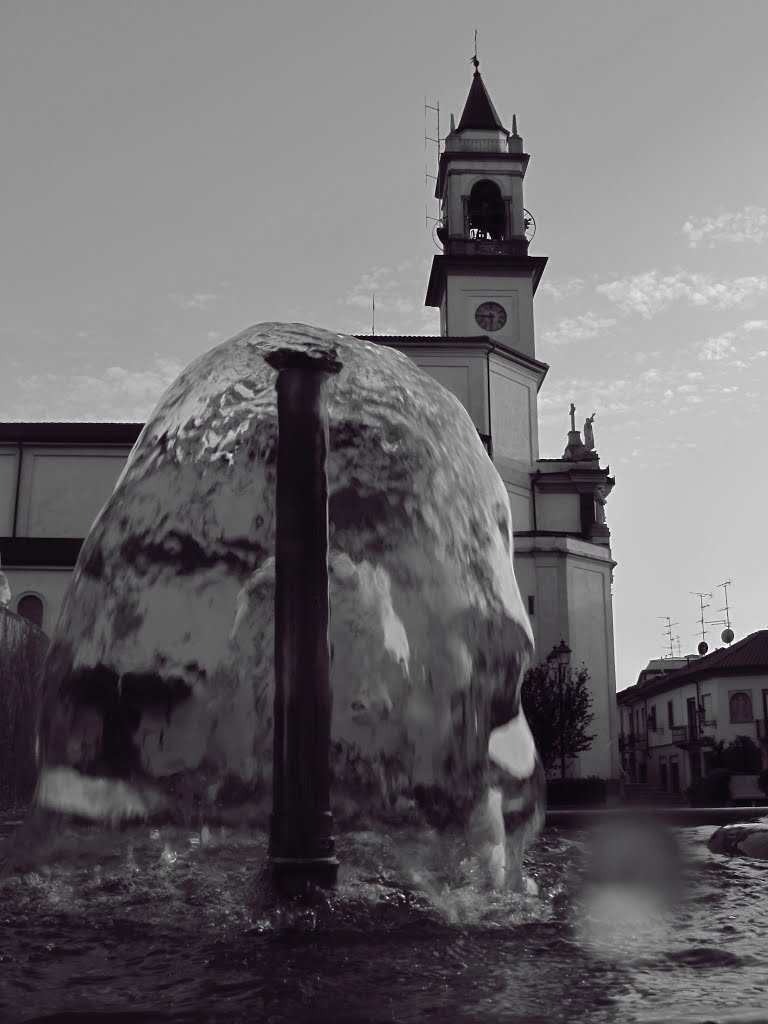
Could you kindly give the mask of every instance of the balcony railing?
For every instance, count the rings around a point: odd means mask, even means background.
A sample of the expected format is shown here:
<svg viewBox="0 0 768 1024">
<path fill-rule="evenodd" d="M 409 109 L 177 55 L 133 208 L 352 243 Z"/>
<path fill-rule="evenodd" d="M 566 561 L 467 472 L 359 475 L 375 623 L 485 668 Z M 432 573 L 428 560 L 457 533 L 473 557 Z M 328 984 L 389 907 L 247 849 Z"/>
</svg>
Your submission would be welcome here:
<svg viewBox="0 0 768 1024">
<path fill-rule="evenodd" d="M 508 144 L 506 140 L 498 139 L 473 139 L 456 136 L 452 137 L 446 137 L 444 151 L 447 152 L 475 152 L 508 153 Z"/>
<path fill-rule="evenodd" d="M 619 737 L 619 749 L 623 752 L 647 752 L 648 744 L 646 735 L 633 734 L 623 735 Z"/>
<path fill-rule="evenodd" d="M 527 251 L 528 244 L 524 236 L 514 236 L 507 239 L 491 239 L 456 237 L 448 237 L 445 247 L 446 254 L 454 255 L 524 255 Z"/>
<path fill-rule="evenodd" d="M 672 739 L 673 744 L 684 749 L 714 746 L 715 742 L 714 736 L 703 735 L 698 730 L 692 730 L 687 726 L 678 726 L 671 729 Z M 712 724 L 707 721 L 706 725 Z"/>
</svg>

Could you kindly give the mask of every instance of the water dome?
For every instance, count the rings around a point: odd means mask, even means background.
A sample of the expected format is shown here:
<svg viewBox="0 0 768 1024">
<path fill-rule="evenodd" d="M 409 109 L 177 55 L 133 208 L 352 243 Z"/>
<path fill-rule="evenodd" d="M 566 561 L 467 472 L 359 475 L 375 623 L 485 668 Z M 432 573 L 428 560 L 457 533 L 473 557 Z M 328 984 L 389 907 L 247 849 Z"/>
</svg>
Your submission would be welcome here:
<svg viewBox="0 0 768 1024">
<path fill-rule="evenodd" d="M 519 842 L 541 825 L 543 777 L 519 701 L 521 678 L 532 652 L 532 634 L 513 573 L 512 523 L 506 490 L 462 404 L 406 356 L 384 346 L 298 324 L 264 323 L 251 328 L 196 359 L 167 390 L 147 422 L 115 488 L 84 543 L 51 645 L 42 680 L 36 808 L 112 824 L 141 820 L 191 823 L 226 822 L 265 827 L 271 808 L 275 624 L 276 372 L 264 359 L 275 345 L 333 345 L 344 368 L 326 383 L 330 432 L 328 461 L 332 811 L 339 827 L 408 821 L 464 830 L 500 880 L 505 862 L 503 817 Z"/>
</svg>

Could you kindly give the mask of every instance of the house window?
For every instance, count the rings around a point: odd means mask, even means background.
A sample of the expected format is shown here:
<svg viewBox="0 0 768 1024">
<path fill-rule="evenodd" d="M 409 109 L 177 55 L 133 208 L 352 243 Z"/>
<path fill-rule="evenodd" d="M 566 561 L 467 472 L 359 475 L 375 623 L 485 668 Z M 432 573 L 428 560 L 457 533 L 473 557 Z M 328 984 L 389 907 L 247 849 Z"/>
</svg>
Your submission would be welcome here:
<svg viewBox="0 0 768 1024">
<path fill-rule="evenodd" d="M 28 594 L 21 597 L 18 602 L 17 607 L 18 614 L 27 619 L 37 626 L 42 628 L 44 607 L 41 598 L 35 594 Z"/>
<path fill-rule="evenodd" d="M 730 723 L 751 723 L 753 719 L 752 701 L 751 696 L 748 692 L 738 691 L 729 694 Z"/>
<path fill-rule="evenodd" d="M 670 729 L 674 727 L 674 715 L 673 702 L 668 700 L 667 704 L 668 726 Z"/>
<path fill-rule="evenodd" d="M 533 595 L 528 595 L 528 612 L 531 616 L 535 611 L 535 601 Z"/>
<path fill-rule="evenodd" d="M 703 716 L 705 723 L 711 722 L 713 719 L 711 694 L 702 694 L 701 701 L 704 710 L 704 714 Z"/>
</svg>

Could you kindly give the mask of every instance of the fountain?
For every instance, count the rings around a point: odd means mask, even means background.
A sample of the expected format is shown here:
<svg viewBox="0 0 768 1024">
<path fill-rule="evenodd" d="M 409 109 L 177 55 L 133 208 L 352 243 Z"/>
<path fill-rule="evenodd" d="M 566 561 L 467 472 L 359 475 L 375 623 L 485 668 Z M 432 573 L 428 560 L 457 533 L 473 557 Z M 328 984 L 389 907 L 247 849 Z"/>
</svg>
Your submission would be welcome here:
<svg viewBox="0 0 768 1024">
<path fill-rule="evenodd" d="M 533 647 L 512 568 L 512 527 L 506 491 L 461 403 L 402 354 L 370 343 L 299 325 L 262 324 L 202 356 L 171 385 L 143 430 L 121 478 L 83 546 L 45 667 L 40 725 L 40 774 L 35 800 L 37 809 L 113 824 L 135 821 L 238 822 L 265 828 L 273 793 L 271 857 L 276 877 L 293 873 L 332 883 L 335 870 L 330 810 L 341 826 L 408 822 L 461 833 L 494 886 L 520 888 L 522 845 L 541 827 L 543 776 L 519 703 L 519 684 Z M 328 705 L 328 614 L 329 576 L 333 657 Z M 329 428 L 328 498 L 323 463 Z"/>
<path fill-rule="evenodd" d="M 745 966 L 754 960 L 744 934 L 764 883 L 747 865 L 723 867 L 706 852 L 701 828 L 676 837 L 642 823 L 607 825 L 593 843 L 585 832 L 537 834 L 542 821 L 542 775 L 519 702 L 519 683 L 533 646 L 512 570 L 512 531 L 506 491 L 461 404 L 397 351 L 300 325 L 261 324 L 195 361 L 165 393 L 83 548 L 43 672 L 36 801 L 24 824 L 0 817 L 3 858 L 0 1017 L 9 1021 L 116 1020 L 125 1015 L 148 1021 L 453 1021 L 597 1022 L 705 1020 L 743 1000 Z M 525 843 L 533 840 L 526 870 L 535 872 L 539 891 L 523 882 Z"/>
</svg>

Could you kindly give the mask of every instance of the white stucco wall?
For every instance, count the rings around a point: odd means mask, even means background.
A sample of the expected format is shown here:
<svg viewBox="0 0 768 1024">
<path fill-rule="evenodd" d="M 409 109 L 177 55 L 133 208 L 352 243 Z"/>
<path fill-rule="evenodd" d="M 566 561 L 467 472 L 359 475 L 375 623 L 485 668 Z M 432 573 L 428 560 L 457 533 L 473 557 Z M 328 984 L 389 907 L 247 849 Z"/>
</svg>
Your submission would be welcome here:
<svg viewBox="0 0 768 1024">
<path fill-rule="evenodd" d="M 475 311 L 482 302 L 493 301 L 503 306 L 508 317 L 503 328 L 489 335 L 491 340 L 501 342 L 535 359 L 532 282 L 529 274 L 499 271 L 494 273 L 488 271 L 483 274 L 467 274 L 449 271 L 446 282 L 447 308 L 447 331 L 454 336 L 472 336 L 481 331 L 475 319 Z"/>
<path fill-rule="evenodd" d="M 611 570 L 610 564 L 573 556 L 568 564 L 569 644 L 572 648 L 571 665 L 576 668 L 584 664 L 589 672 L 593 719 L 588 732 L 597 734 L 591 748 L 579 756 L 577 770 L 580 776 L 596 775 L 605 778 L 615 778 L 618 774 L 618 753 L 615 702 L 615 678 L 612 603 L 610 578 Z"/>
<path fill-rule="evenodd" d="M 414 362 L 460 400 L 470 415 L 477 429 L 484 434 L 489 434 L 488 417 L 486 353 L 460 346 L 423 351 L 416 348 L 410 349 L 402 347 Z"/>
</svg>

